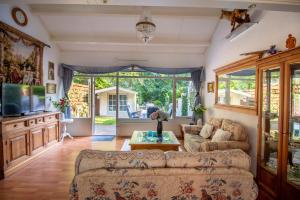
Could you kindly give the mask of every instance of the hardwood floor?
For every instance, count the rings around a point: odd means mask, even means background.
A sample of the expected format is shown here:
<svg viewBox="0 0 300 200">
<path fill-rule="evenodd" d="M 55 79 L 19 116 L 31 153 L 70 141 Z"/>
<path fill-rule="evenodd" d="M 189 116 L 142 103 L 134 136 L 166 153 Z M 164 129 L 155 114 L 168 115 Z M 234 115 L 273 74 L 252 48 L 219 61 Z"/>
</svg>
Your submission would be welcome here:
<svg viewBox="0 0 300 200">
<path fill-rule="evenodd" d="M 91 137 L 78 137 L 73 140 L 74 141 L 66 139 L 63 145 L 61 142 L 57 144 L 39 157 L 32 161 L 31 163 L 10 176 L 5 178 L 4 180 L 0 180 L 0 200 L 64 200 L 68 199 L 68 192 L 70 184 L 74 175 L 74 165 L 76 157 L 81 150 L 85 149 L 110 150 L 120 150 L 126 138 L 118 138 L 108 142 L 92 142 Z"/>
<path fill-rule="evenodd" d="M 16 200 L 20 199 L 25 200 L 46 200 L 53 199 L 57 200 L 68 199 L 68 192 L 69 186 L 74 175 L 74 165 L 76 157 L 81 150 L 85 148 L 103 150 L 120 150 L 123 144 L 125 138 L 120 138 L 107 142 L 92 142 L 90 137 L 77 137 L 74 141 L 66 139 L 63 145 L 60 143 L 46 152 L 26 166 L 10 176 L 0 181 L 0 200 Z"/>
</svg>

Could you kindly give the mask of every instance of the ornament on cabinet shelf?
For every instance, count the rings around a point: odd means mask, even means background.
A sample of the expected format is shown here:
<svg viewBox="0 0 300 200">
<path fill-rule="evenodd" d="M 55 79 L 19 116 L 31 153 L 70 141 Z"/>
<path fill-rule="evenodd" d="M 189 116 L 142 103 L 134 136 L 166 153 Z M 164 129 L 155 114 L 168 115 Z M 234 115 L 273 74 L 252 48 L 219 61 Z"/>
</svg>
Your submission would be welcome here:
<svg viewBox="0 0 300 200">
<path fill-rule="evenodd" d="M 239 55 L 243 55 L 245 56 L 252 55 L 258 55 L 259 57 L 260 58 L 267 57 L 265 56 L 277 54 L 279 52 L 280 52 L 282 51 L 278 51 L 276 48 L 276 45 L 271 45 L 269 49 L 258 51 L 243 53 Z"/>
<path fill-rule="evenodd" d="M 292 49 L 296 47 L 296 38 L 291 34 L 289 34 L 287 39 L 286 42 L 286 48 L 288 49 Z"/>
</svg>

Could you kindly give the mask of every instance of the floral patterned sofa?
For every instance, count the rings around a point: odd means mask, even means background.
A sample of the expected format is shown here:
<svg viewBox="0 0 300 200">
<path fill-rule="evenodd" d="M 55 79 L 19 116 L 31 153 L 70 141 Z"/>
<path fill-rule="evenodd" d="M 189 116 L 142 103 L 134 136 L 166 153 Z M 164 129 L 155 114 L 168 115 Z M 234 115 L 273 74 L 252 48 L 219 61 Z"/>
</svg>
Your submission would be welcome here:
<svg viewBox="0 0 300 200">
<path fill-rule="evenodd" d="M 205 139 L 199 135 L 203 125 L 196 124 L 198 125 L 184 125 L 182 128 L 184 135 L 184 146 L 187 151 L 192 152 L 221 150 L 236 149 L 241 149 L 246 152 L 249 152 L 250 146 L 248 140 L 248 135 L 245 130 L 243 126 L 239 123 L 232 121 L 228 119 L 215 118 L 211 118 L 207 123 L 213 126 L 213 132 L 210 138 Z M 231 132 L 232 134 L 230 138 L 229 141 L 213 142 L 211 140 L 213 136 L 217 129 L 220 129 Z"/>
<path fill-rule="evenodd" d="M 164 152 L 159 150 L 120 152 L 110 152 L 91 150 L 83 150 L 77 158 L 75 166 L 75 176 L 70 188 L 70 200 L 77 200 L 169 200 L 239 200 L 253 200 L 257 198 L 258 190 L 252 175 L 249 171 L 250 163 L 250 159 L 248 155 L 241 150 L 236 150 L 192 153 L 188 152 Z"/>
</svg>

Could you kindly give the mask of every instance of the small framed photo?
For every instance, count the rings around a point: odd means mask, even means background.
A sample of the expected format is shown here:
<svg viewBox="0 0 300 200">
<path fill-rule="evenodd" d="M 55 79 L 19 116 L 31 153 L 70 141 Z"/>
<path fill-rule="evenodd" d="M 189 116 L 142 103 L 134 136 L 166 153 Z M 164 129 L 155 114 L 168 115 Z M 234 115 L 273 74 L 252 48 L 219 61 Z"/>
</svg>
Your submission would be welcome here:
<svg viewBox="0 0 300 200">
<path fill-rule="evenodd" d="M 54 67 L 54 63 L 49 61 L 48 64 L 48 80 L 55 80 L 55 74 Z"/>
<path fill-rule="evenodd" d="M 207 89 L 208 93 L 214 93 L 214 82 L 208 82 L 207 85 Z"/>
<path fill-rule="evenodd" d="M 46 86 L 46 93 L 49 94 L 56 94 L 56 84 L 52 83 L 47 83 Z"/>
</svg>

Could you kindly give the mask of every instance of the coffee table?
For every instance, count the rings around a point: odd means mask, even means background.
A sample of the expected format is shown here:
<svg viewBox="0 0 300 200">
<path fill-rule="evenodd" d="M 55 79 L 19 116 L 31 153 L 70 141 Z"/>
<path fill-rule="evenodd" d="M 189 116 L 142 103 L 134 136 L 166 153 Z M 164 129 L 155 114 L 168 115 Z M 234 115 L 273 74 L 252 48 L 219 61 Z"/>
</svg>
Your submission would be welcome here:
<svg viewBox="0 0 300 200">
<path fill-rule="evenodd" d="M 156 132 L 152 131 L 134 131 L 129 143 L 130 147 L 131 145 L 131 150 L 144 149 L 159 149 L 165 151 L 171 151 L 169 150 L 177 151 L 179 150 L 180 144 L 176 137 L 172 131 L 163 131 L 162 136 L 163 134 L 163 138 L 162 142 L 157 142 L 157 139 Z"/>
</svg>

